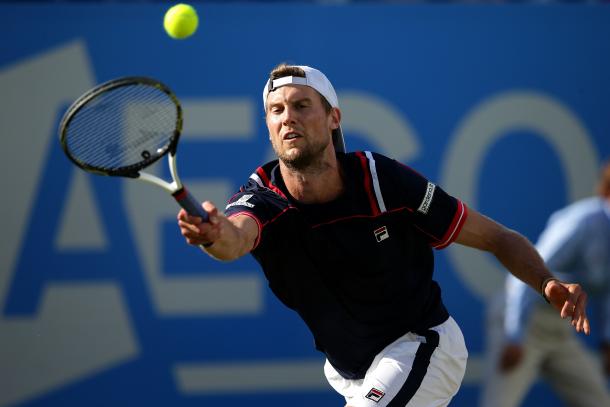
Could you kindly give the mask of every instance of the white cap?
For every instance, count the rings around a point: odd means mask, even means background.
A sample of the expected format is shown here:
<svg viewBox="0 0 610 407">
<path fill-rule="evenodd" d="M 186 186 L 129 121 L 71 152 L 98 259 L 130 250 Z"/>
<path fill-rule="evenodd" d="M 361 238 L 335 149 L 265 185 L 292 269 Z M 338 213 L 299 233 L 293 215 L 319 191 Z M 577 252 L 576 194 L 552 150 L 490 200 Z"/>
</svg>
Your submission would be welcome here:
<svg viewBox="0 0 610 407">
<path fill-rule="evenodd" d="M 301 85 L 308 86 L 314 89 L 323 96 L 330 105 L 334 108 L 339 108 L 338 98 L 334 89 L 331 83 L 325 75 L 320 71 L 314 68 L 307 66 L 294 66 L 301 69 L 305 72 L 305 77 L 291 76 L 287 76 L 276 79 L 272 81 L 268 80 L 263 90 L 263 103 L 266 112 L 266 104 L 268 93 L 278 88 L 287 85 Z M 345 144 L 341 128 L 340 126 L 332 132 L 334 148 L 338 152 L 345 152 Z"/>
</svg>

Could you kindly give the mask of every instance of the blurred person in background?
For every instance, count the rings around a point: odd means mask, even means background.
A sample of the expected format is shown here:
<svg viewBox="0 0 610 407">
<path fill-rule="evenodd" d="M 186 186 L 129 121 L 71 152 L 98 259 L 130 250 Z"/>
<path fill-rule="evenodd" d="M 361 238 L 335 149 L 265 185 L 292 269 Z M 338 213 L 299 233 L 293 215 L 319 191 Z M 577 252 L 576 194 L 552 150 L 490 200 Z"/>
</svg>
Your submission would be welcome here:
<svg viewBox="0 0 610 407">
<path fill-rule="evenodd" d="M 577 201 L 552 214 L 536 246 L 538 251 L 552 273 L 561 279 L 578 280 L 599 306 L 602 319 L 600 353 L 601 358 L 595 358 L 584 343 L 573 333 L 569 324 L 558 316 L 554 309 L 537 296 L 524 283 L 508 274 L 503 294 L 492 304 L 488 317 L 488 343 L 487 368 L 481 398 L 481 407 L 518 407 L 533 384 L 540 376 L 549 383 L 556 393 L 568 406 L 587 407 L 610 406 L 610 396 L 606 379 L 610 376 L 610 158 L 601 169 L 595 196 Z"/>
</svg>

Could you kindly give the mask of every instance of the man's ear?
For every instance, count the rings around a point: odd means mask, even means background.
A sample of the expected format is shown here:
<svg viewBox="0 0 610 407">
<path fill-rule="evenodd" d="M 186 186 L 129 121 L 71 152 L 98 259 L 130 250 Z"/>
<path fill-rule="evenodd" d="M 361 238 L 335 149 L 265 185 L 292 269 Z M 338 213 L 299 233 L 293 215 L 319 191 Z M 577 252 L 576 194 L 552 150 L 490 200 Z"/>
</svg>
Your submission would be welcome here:
<svg viewBox="0 0 610 407">
<path fill-rule="evenodd" d="M 339 108 L 332 108 L 332 109 L 330 113 L 332 120 L 331 128 L 334 130 L 338 128 L 339 128 L 341 120 L 341 112 Z"/>
</svg>

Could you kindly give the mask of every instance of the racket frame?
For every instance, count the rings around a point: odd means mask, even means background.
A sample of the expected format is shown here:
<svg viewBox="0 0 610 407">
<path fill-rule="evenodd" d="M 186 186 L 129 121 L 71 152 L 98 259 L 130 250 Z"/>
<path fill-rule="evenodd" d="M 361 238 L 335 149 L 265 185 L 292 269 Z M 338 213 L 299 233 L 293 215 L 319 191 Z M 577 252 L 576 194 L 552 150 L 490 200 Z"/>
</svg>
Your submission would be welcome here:
<svg viewBox="0 0 610 407">
<path fill-rule="evenodd" d="M 193 197 L 183 184 L 179 176 L 177 166 L 177 148 L 182 129 L 183 119 L 183 111 L 179 100 L 169 87 L 155 79 L 142 76 L 129 76 L 115 79 L 105 82 L 89 90 L 79 97 L 67 110 L 60 123 L 59 128 L 60 143 L 65 154 L 74 164 L 85 171 L 98 175 L 124 177 L 141 180 L 159 187 L 170 193 L 179 204 L 191 215 L 200 216 L 207 223 L 209 215 L 201 206 L 200 202 Z M 93 100 L 104 93 L 121 87 L 134 85 L 135 84 L 142 84 L 156 88 L 169 96 L 176 108 L 176 118 L 175 129 L 169 143 L 155 154 L 139 163 L 114 170 L 110 169 L 101 169 L 83 162 L 72 155 L 67 145 L 67 135 L 71 120 L 81 109 Z M 157 176 L 142 170 L 159 161 L 163 156 L 167 156 L 172 182 L 168 182 Z"/>
</svg>

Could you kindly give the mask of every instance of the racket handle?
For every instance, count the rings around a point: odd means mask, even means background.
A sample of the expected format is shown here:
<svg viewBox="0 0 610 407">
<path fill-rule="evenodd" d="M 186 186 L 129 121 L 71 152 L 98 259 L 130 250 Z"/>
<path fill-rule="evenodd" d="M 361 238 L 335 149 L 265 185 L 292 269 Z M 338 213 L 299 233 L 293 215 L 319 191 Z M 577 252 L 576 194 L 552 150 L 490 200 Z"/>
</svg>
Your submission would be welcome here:
<svg viewBox="0 0 610 407">
<path fill-rule="evenodd" d="M 209 216 L 207 212 L 203 209 L 199 201 L 194 198 L 187 189 L 183 187 L 183 188 L 179 190 L 172 194 L 172 195 L 179 205 L 186 210 L 189 215 L 193 216 L 197 216 L 202 218 L 203 222 L 208 222 Z"/>
</svg>

